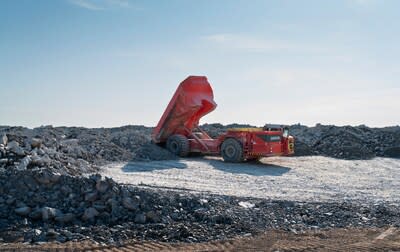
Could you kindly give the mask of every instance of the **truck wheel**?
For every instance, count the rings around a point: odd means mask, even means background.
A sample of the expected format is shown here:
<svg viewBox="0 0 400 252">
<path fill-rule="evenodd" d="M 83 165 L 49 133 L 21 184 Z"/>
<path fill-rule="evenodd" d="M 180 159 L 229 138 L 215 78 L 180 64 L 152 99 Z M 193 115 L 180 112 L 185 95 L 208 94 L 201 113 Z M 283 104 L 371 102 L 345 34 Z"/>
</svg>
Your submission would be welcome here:
<svg viewBox="0 0 400 252">
<path fill-rule="evenodd" d="M 225 162 L 234 162 L 236 163 L 241 162 L 244 160 L 243 155 L 243 149 L 241 143 L 237 140 L 232 138 L 228 138 L 222 143 L 221 148 L 221 154 Z"/>
<path fill-rule="evenodd" d="M 180 157 L 184 157 L 188 156 L 189 152 L 189 142 L 187 138 L 183 135 L 176 134 L 169 137 L 167 141 L 167 149 L 174 154 L 180 156 Z"/>
</svg>

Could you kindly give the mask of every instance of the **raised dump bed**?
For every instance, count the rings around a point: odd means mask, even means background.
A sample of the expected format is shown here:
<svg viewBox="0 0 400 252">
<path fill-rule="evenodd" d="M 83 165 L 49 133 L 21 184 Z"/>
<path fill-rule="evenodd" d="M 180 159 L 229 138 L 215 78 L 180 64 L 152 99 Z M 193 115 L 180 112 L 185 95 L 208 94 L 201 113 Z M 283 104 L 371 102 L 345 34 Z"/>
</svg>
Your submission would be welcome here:
<svg viewBox="0 0 400 252">
<path fill-rule="evenodd" d="M 167 141 L 169 137 L 175 134 L 180 134 L 189 137 L 194 129 L 198 127 L 200 118 L 214 110 L 218 106 L 214 101 L 214 97 L 212 88 L 206 77 L 202 76 L 190 76 L 181 82 L 157 125 L 152 134 L 152 140 L 156 143 L 162 143 Z"/>
</svg>

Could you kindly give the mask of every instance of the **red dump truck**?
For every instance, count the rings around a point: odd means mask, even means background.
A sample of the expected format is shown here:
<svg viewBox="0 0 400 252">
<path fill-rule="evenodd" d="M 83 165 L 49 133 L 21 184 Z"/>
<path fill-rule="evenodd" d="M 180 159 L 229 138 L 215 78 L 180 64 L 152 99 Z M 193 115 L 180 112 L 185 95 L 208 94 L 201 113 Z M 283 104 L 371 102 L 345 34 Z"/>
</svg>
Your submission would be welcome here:
<svg viewBox="0 0 400 252">
<path fill-rule="evenodd" d="M 152 141 L 157 144 L 163 145 L 171 152 L 182 157 L 188 156 L 191 153 L 199 153 L 209 155 L 221 155 L 226 162 L 240 162 L 257 159 L 264 157 L 284 155 L 290 155 L 294 153 L 294 138 L 289 135 L 287 126 L 267 124 L 262 128 L 238 128 L 228 129 L 227 132 L 214 139 L 199 127 L 199 121 L 201 118 L 215 109 L 217 105 L 215 102 L 212 88 L 206 77 L 202 76 L 188 76 L 178 87 L 167 107 L 159 122 L 152 132 Z"/>
</svg>

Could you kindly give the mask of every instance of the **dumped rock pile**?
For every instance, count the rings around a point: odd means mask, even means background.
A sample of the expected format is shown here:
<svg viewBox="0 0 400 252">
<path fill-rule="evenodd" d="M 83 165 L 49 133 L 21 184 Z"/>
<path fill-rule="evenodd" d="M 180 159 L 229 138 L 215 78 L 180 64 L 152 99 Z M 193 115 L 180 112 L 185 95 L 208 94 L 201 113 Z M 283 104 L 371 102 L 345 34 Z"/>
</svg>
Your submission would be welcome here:
<svg viewBox="0 0 400 252">
<path fill-rule="evenodd" d="M 282 229 L 297 233 L 309 229 L 337 227 L 379 227 L 389 225 L 400 226 L 400 206 L 381 203 L 377 204 L 358 204 L 353 202 L 333 203 L 309 203 L 278 201 L 210 195 L 200 195 L 145 189 L 117 184 L 113 180 L 96 175 L 81 178 L 56 174 L 46 171 L 8 171 L 0 175 L 1 190 L 0 203 L 0 242 L 76 241 L 89 239 L 99 242 L 112 243 L 129 239 L 140 239 L 164 241 L 186 241 L 193 242 L 220 239 L 247 234 L 255 234 L 266 229 Z"/>
<path fill-rule="evenodd" d="M 10 169 L 22 171 L 29 169 L 37 170 L 44 169 L 55 171 L 65 174 L 78 174 L 92 172 L 96 169 L 84 159 L 84 154 L 75 141 L 68 141 L 68 140 L 60 142 L 56 148 L 51 142 L 47 142 L 48 147 L 43 143 L 43 139 L 39 138 L 34 138 L 22 137 L 21 135 L 3 134 L 1 138 L 0 149 L 0 172 Z"/>
<path fill-rule="evenodd" d="M 97 129 L 93 129 L 70 127 L 55 127 L 48 126 L 31 129 L 20 127 L 0 127 L 0 170 L 11 169 L 22 170 L 31 169 L 35 170 L 46 169 L 58 172 L 64 174 L 79 175 L 83 173 L 88 173 L 96 171 L 98 166 L 110 161 L 151 160 L 175 159 L 176 157 L 164 149 L 156 145 L 150 144 L 150 137 L 151 129 L 141 126 L 129 126 L 117 128 L 105 129 L 101 128 Z"/>
<path fill-rule="evenodd" d="M 310 155 L 323 155 L 337 158 L 354 159 L 367 159 L 375 156 L 400 157 L 400 127 L 372 128 L 363 125 L 354 127 L 348 126 L 339 127 L 330 125 L 322 125 L 318 124 L 314 127 L 309 127 L 298 125 L 294 125 L 290 128 L 292 133 L 296 138 L 298 145 L 298 154 L 303 155 L 302 151 Z M 305 146 L 302 150 L 301 146 Z"/>
<path fill-rule="evenodd" d="M 370 128 L 364 125 L 358 126 L 344 126 L 342 127 L 330 125 L 322 125 L 318 124 L 314 127 L 309 127 L 302 125 L 294 125 L 290 126 L 290 134 L 295 137 L 295 155 L 299 156 L 310 155 L 321 155 L 338 158 L 347 159 L 368 159 L 376 156 L 400 158 L 400 127 Z M 216 137 L 230 128 L 245 127 L 253 127 L 249 125 L 243 125 L 233 124 L 225 126 L 220 124 L 206 124 L 201 127 L 213 137 Z"/>
<path fill-rule="evenodd" d="M 176 159 L 176 157 L 166 150 L 156 145 L 151 143 L 151 128 L 143 126 L 127 126 L 116 128 L 101 128 L 93 129 L 74 127 L 57 127 L 47 126 L 31 129 L 20 127 L 11 127 L 1 126 L 0 131 L 0 172 L 9 169 L 23 170 L 28 169 L 40 170 L 47 169 L 64 174 L 78 175 L 97 171 L 97 166 L 113 161 L 142 161 Z M 400 127 L 372 128 L 364 126 L 346 126 L 342 127 L 318 125 L 314 127 L 308 127 L 300 125 L 294 125 L 290 127 L 291 133 L 295 138 L 295 152 L 297 156 L 308 155 L 321 155 L 338 158 L 349 159 L 367 159 L 377 156 L 400 157 Z M 248 125 L 231 124 L 226 126 L 219 124 L 205 124 L 202 128 L 215 138 L 229 128 L 242 127 L 252 127 Z"/>
<path fill-rule="evenodd" d="M 177 158 L 166 150 L 156 145 L 151 143 L 151 128 L 143 126 L 128 126 L 107 129 L 103 128 L 92 129 L 73 127 L 56 127 L 48 126 L 31 129 L 20 127 L 9 127 L 1 126 L 0 131 L 0 172 L 9 169 L 23 170 L 28 169 L 40 170 L 47 169 L 63 174 L 79 175 L 79 174 L 95 172 L 98 166 L 109 162 L 134 160 L 139 161 L 175 159 Z M 351 159 L 367 159 L 377 156 L 400 157 L 400 127 L 372 128 L 361 126 L 352 127 L 347 125 L 343 127 L 318 125 L 314 127 L 308 127 L 300 125 L 294 125 L 290 127 L 291 133 L 296 139 L 295 152 L 297 156 L 310 155 L 321 155 L 338 158 Z M 252 127 L 248 125 L 231 124 L 226 126 L 219 124 L 206 124 L 202 126 L 212 137 L 216 137 L 230 128 L 245 127 Z"/>
</svg>

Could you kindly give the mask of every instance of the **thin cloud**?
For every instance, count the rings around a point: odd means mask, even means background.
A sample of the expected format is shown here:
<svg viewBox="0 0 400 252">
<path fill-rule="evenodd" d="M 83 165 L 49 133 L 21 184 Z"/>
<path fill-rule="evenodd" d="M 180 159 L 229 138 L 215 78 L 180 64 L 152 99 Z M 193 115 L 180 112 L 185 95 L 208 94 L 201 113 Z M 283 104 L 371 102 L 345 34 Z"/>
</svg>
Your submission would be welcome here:
<svg viewBox="0 0 400 252">
<path fill-rule="evenodd" d="M 129 1 L 125 0 L 107 0 L 105 1 L 111 5 L 117 6 L 123 8 L 128 8 L 132 7 Z"/>
<path fill-rule="evenodd" d="M 97 5 L 90 1 L 86 0 L 69 0 L 68 2 L 79 7 L 90 10 L 96 11 L 101 10 L 105 9 Z"/>
<path fill-rule="evenodd" d="M 68 0 L 68 2 L 78 7 L 93 11 L 99 11 L 114 8 L 131 8 L 132 6 L 130 2 L 126 0 L 96 0 L 98 1 L 92 0 Z"/>
<path fill-rule="evenodd" d="M 214 34 L 202 37 L 203 39 L 225 49 L 240 50 L 250 51 L 257 52 L 265 52 L 287 50 L 307 51 L 308 52 L 312 51 L 316 51 L 320 52 L 325 50 L 319 47 L 304 45 L 300 45 L 280 40 L 259 38 L 241 34 L 234 34 L 222 33 L 220 34 Z"/>
<path fill-rule="evenodd" d="M 242 49 L 259 51 L 272 50 L 290 49 L 292 46 L 286 43 L 281 41 L 267 40 L 259 39 L 248 36 L 241 35 L 235 34 L 212 34 L 214 35 L 205 36 L 204 39 L 219 45 L 226 46 L 235 49 Z"/>
<path fill-rule="evenodd" d="M 374 0 L 350 0 L 356 4 L 361 5 L 367 5 L 371 4 L 375 2 Z"/>
<path fill-rule="evenodd" d="M 358 9 L 365 10 L 372 10 L 381 2 L 374 0 L 349 0 L 350 6 L 354 8 L 355 9 L 360 10 Z"/>
</svg>

